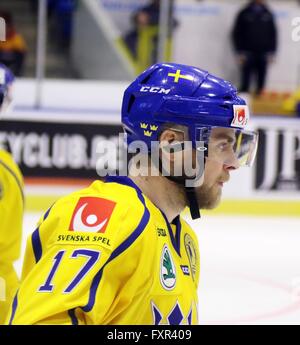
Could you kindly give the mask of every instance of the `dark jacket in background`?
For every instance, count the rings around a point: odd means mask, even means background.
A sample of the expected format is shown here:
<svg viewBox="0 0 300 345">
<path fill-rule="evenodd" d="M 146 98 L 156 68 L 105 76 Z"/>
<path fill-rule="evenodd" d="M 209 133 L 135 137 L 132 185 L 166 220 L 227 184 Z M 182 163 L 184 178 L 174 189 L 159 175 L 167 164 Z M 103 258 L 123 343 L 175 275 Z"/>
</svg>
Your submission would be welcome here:
<svg viewBox="0 0 300 345">
<path fill-rule="evenodd" d="M 273 15 L 269 9 L 264 5 L 256 5 L 251 3 L 238 14 L 235 22 L 232 36 L 234 47 L 237 52 L 248 52 L 261 54 L 262 53 L 275 53 L 277 46 L 277 32 Z"/>
</svg>

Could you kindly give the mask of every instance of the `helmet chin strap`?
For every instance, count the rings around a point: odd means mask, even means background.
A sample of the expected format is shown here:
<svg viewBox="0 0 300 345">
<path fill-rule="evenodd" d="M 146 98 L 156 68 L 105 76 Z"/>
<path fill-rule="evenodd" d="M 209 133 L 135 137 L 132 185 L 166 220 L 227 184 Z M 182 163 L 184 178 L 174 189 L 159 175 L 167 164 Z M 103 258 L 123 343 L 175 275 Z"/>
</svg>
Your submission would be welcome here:
<svg viewBox="0 0 300 345">
<path fill-rule="evenodd" d="M 201 218 L 200 210 L 197 199 L 196 194 L 195 188 L 193 187 L 185 187 L 185 191 L 189 202 L 190 209 L 190 213 L 193 220 L 196 219 Z"/>
<path fill-rule="evenodd" d="M 173 176 L 169 176 L 169 173 L 165 171 L 161 158 L 159 158 L 158 165 L 159 163 L 158 169 L 161 174 L 165 177 L 179 185 L 183 187 L 184 187 L 186 195 L 189 205 L 191 217 L 193 220 L 201 217 L 200 212 L 200 208 L 197 199 L 195 187 L 191 186 L 187 187 L 186 185 L 187 177 L 185 176 L 177 177 Z M 175 151 L 173 152 L 178 152 L 184 150 L 184 143 L 180 142 L 178 143 L 171 143 L 169 146 Z M 205 154 L 207 155 L 207 150 L 204 150 Z M 156 166 L 156 162 L 154 162 L 155 164 Z M 205 165 L 205 160 L 204 163 Z M 203 172 L 204 174 L 204 169 Z"/>
<path fill-rule="evenodd" d="M 185 190 L 186 195 L 188 200 L 190 211 L 191 216 L 193 220 L 201 217 L 200 213 L 200 209 L 198 203 L 196 195 L 195 187 L 186 187 L 185 184 L 185 179 L 177 178 L 173 176 L 165 176 L 165 177 L 179 185 L 183 186 Z"/>
<path fill-rule="evenodd" d="M 201 217 L 200 213 L 200 209 L 198 203 L 196 195 L 195 187 L 187 187 L 185 184 L 187 179 L 183 177 L 179 177 L 169 176 L 166 172 L 163 167 L 162 161 L 163 160 L 159 159 L 159 172 L 165 177 L 179 185 L 184 187 L 186 195 L 189 205 L 191 217 L 193 220 Z"/>
</svg>

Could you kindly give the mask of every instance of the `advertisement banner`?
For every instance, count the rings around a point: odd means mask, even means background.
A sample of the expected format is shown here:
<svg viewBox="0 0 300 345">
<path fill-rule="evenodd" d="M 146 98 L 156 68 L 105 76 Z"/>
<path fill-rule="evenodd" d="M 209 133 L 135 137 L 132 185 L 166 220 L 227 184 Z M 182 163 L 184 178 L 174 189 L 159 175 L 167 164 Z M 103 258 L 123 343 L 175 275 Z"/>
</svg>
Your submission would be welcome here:
<svg viewBox="0 0 300 345">
<path fill-rule="evenodd" d="M 113 142 L 117 144 L 113 147 L 119 147 L 119 133 L 123 133 L 120 125 L 115 125 L 72 123 L 37 122 L 27 121 L 1 121 L 0 132 L 0 147 L 12 153 L 15 160 L 25 177 L 59 177 L 82 178 L 97 178 L 96 165 L 101 163 L 101 159 L 104 159 L 103 166 L 107 168 L 107 164 L 111 170 L 116 170 L 119 166 L 119 162 L 115 159 L 107 159 L 115 153 L 106 152 L 109 148 L 108 142 Z"/>
<path fill-rule="evenodd" d="M 272 190 L 291 191 L 300 190 L 300 128 L 289 126 L 284 127 L 280 126 L 276 127 L 273 126 L 269 128 L 258 128 L 259 134 L 259 146 L 256 160 L 255 183 L 255 189 L 260 190 Z"/>
</svg>

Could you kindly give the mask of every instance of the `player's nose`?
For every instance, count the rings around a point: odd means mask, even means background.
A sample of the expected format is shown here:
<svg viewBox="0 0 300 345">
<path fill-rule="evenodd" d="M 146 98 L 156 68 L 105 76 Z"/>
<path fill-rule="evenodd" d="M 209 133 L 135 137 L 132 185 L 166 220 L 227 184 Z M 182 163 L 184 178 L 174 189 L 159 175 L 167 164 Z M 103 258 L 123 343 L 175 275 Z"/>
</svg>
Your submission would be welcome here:
<svg viewBox="0 0 300 345">
<path fill-rule="evenodd" d="M 227 171 L 234 170 L 238 169 L 240 166 L 239 160 L 237 158 L 235 154 L 232 154 L 232 155 L 229 160 L 228 158 L 226 161 L 223 165 L 223 169 Z"/>
</svg>

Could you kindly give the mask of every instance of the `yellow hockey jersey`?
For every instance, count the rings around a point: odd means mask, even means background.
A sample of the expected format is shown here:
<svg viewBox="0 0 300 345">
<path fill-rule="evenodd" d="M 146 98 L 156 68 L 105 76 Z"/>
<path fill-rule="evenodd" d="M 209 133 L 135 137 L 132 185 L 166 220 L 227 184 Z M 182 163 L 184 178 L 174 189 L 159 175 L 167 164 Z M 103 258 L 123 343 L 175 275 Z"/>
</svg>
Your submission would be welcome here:
<svg viewBox="0 0 300 345">
<path fill-rule="evenodd" d="M 198 319 L 197 314 L 197 290 L 199 275 L 199 255 L 196 235 L 179 216 L 170 224 L 161 210 L 154 205 L 128 177 L 108 177 L 105 182 L 96 181 L 89 187 L 61 199 L 48 210 L 39 223 L 37 228 L 29 238 L 26 251 L 21 285 L 14 299 L 7 323 L 14 324 L 95 324 L 99 325 L 116 324 L 196 324 Z"/>
<path fill-rule="evenodd" d="M 21 235 L 23 212 L 23 182 L 21 173 L 18 167 L 13 160 L 10 154 L 3 150 L 0 150 L 0 324 L 4 323 L 9 307 L 18 287 L 18 279 L 12 263 L 20 256 Z"/>
</svg>

